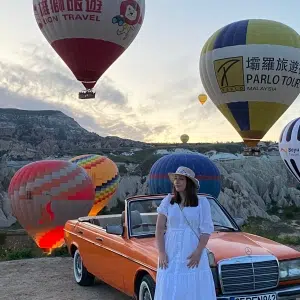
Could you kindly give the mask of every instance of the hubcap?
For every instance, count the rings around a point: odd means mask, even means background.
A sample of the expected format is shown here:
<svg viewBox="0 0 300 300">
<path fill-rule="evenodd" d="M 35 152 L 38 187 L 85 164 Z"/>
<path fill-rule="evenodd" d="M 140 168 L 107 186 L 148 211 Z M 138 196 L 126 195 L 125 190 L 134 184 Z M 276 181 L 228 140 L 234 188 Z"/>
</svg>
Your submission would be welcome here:
<svg viewBox="0 0 300 300">
<path fill-rule="evenodd" d="M 144 280 L 141 284 L 139 292 L 139 300 L 152 300 L 151 294 L 147 283 Z"/>
<path fill-rule="evenodd" d="M 82 262 L 80 254 L 77 251 L 74 258 L 74 273 L 76 281 L 79 282 L 81 280 L 82 274 Z"/>
</svg>

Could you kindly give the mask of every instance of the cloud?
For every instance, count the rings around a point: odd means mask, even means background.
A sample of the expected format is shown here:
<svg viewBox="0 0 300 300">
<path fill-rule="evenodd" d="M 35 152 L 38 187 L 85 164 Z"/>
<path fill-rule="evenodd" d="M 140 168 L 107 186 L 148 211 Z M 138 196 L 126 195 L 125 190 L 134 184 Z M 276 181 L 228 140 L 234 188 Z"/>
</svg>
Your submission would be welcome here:
<svg viewBox="0 0 300 300">
<path fill-rule="evenodd" d="M 128 96 L 118 88 L 115 82 L 106 76 L 99 81 L 96 87 L 96 99 L 88 100 L 79 100 L 76 93 L 82 89 L 81 83 L 75 80 L 73 75 L 51 48 L 41 45 L 26 44 L 18 53 L 22 58 L 22 64 L 0 63 L 0 105 L 3 107 L 11 107 L 34 110 L 48 109 L 59 110 L 72 117 L 82 126 L 88 130 L 95 132 L 102 136 L 112 135 L 127 138 L 149 142 L 159 139 L 169 139 L 172 135 L 176 135 L 173 124 L 167 120 L 162 118 L 157 118 L 156 113 L 161 113 L 163 110 L 162 106 L 149 102 L 134 106 L 130 102 Z"/>
<path fill-rule="evenodd" d="M 88 130 L 96 132 L 100 135 L 104 136 L 111 135 L 138 140 L 144 140 L 144 137 L 152 134 L 151 130 L 140 120 L 133 111 L 128 101 L 128 97 L 118 89 L 113 81 L 107 77 L 103 77 L 96 87 L 96 99 L 88 100 L 79 100 L 76 92 L 82 89 L 81 84 L 76 81 L 68 71 L 61 70 L 65 68 L 55 59 L 52 60 L 47 51 L 43 52 L 39 47 L 30 47 L 22 49 L 24 60 L 22 65 L 14 64 L 0 63 L 0 103 L 1 107 L 12 107 L 21 109 L 38 110 L 43 110 L 48 109 L 55 110 L 59 110 L 72 117 L 81 125 Z M 127 116 L 131 117 L 127 120 Z"/>
<path fill-rule="evenodd" d="M 81 83 L 77 81 L 72 73 L 52 49 L 41 45 L 26 44 L 19 52 L 22 58 L 22 65 L 17 65 L 0 63 L 0 72 L 6 76 L 2 79 L 2 83 L 5 82 L 7 87 L 11 86 L 15 88 L 19 83 L 18 92 L 25 92 L 26 86 L 22 85 L 25 81 L 31 87 L 37 87 L 39 84 L 46 88 L 51 92 L 52 96 L 55 96 L 59 99 L 63 99 L 67 97 L 77 97 L 77 92 L 84 89 Z M 98 101 L 105 102 L 105 104 L 121 105 L 123 107 L 128 104 L 128 99 L 121 91 L 116 88 L 113 81 L 106 77 L 103 77 L 99 83 L 97 84 L 95 89 Z M 49 96 L 44 93 L 43 96 Z"/>
<path fill-rule="evenodd" d="M 143 89 L 137 89 L 132 92 L 124 92 L 117 83 L 107 76 L 103 76 L 96 86 L 96 99 L 84 100 L 78 99 L 77 93 L 83 89 L 81 83 L 76 81 L 73 74 L 57 55 L 53 49 L 44 45 L 27 44 L 18 52 L 23 61 L 19 64 L 0 62 L 0 106 L 5 107 L 12 107 L 35 110 L 42 109 L 49 109 L 60 110 L 77 121 L 81 126 L 102 136 L 112 135 L 124 138 L 149 142 L 157 141 L 164 142 L 170 142 L 179 141 L 180 134 L 185 133 L 190 134 L 190 142 L 196 142 L 203 140 L 212 140 L 218 130 L 221 137 L 232 136 L 235 131 L 209 99 L 202 107 L 197 98 L 201 90 L 201 83 L 196 68 L 186 61 L 184 56 L 177 64 L 173 61 L 171 71 L 178 75 L 173 76 L 165 70 L 162 71 L 162 78 L 166 74 L 166 80 L 157 83 L 156 90 L 149 93 Z"/>
</svg>

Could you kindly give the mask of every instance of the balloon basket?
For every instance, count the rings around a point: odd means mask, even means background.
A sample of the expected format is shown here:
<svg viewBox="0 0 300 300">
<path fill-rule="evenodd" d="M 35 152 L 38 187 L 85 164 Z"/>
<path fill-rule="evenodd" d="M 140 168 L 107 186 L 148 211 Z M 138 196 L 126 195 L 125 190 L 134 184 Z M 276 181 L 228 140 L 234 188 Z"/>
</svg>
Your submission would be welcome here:
<svg viewBox="0 0 300 300">
<path fill-rule="evenodd" d="M 247 147 L 245 148 L 244 148 L 242 153 L 244 157 L 245 156 L 254 156 L 258 157 L 261 156 L 261 150 L 259 148 L 255 147 L 251 148 L 252 147 Z"/>
<path fill-rule="evenodd" d="M 79 99 L 93 99 L 95 98 L 95 94 L 97 94 L 91 90 L 88 89 L 88 90 L 83 91 L 79 92 Z"/>
<path fill-rule="evenodd" d="M 41 248 L 42 252 L 47 256 L 50 256 L 53 250 L 54 249 L 48 248 Z"/>
</svg>

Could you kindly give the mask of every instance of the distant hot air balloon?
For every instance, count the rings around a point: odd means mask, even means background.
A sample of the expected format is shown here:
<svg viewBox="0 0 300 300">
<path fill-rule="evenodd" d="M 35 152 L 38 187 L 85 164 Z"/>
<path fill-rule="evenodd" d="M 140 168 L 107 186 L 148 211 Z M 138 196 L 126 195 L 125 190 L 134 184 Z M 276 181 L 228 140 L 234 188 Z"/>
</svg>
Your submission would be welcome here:
<svg viewBox="0 0 300 300">
<path fill-rule="evenodd" d="M 232 23 L 220 29 L 209 38 L 202 50 L 200 60 L 200 77 L 208 96 L 241 136 L 247 146 L 255 147 L 273 125 L 295 100 L 300 93 L 300 80 L 299 76 L 300 66 L 300 41 L 298 33 L 286 25 L 275 21 L 250 19 Z"/>
<path fill-rule="evenodd" d="M 80 99 L 94 98 L 95 94 L 91 90 L 102 75 L 129 46 L 133 41 L 137 35 L 142 25 L 145 12 L 145 0 L 94 0 L 80 1 L 76 0 L 68 1 L 57 1 L 33 0 L 33 9 L 38 26 L 47 40 L 70 69 L 78 81 L 82 82 L 87 91 L 79 94 Z"/>
<path fill-rule="evenodd" d="M 162 157 L 155 162 L 151 168 L 149 175 L 149 183 L 150 193 L 153 194 L 170 193 L 172 189 L 172 185 L 169 179 L 168 174 L 170 172 L 175 172 L 179 166 L 185 166 L 192 169 L 195 173 L 196 177 L 200 182 L 200 186 L 199 193 L 206 193 L 218 198 L 221 188 L 220 180 L 221 181 L 219 169 L 217 167 L 209 158 L 202 154 L 189 154 L 181 153 L 179 154 L 174 154 L 166 155 Z"/>
<path fill-rule="evenodd" d="M 16 172 L 11 180 L 8 191 L 8 195 L 10 200 L 13 214 L 39 247 L 50 252 L 54 249 L 61 247 L 64 243 L 64 232 L 63 230 L 65 222 L 70 219 L 76 219 L 82 216 L 86 216 L 92 207 L 95 193 L 91 179 L 84 170 L 76 165 L 69 162 L 58 160 L 46 160 L 34 162 L 24 166 Z"/>
<path fill-rule="evenodd" d="M 84 168 L 92 180 L 94 185 L 95 191 L 95 197 L 94 204 L 90 211 L 88 215 L 91 216 L 95 216 L 107 205 L 109 201 L 115 193 L 117 189 L 120 177 L 117 165 L 111 160 L 107 157 L 94 154 L 87 154 L 74 157 L 70 161 Z"/>
<path fill-rule="evenodd" d="M 198 97 L 199 102 L 203 105 L 207 100 L 207 95 L 205 94 L 200 94 Z"/>
<path fill-rule="evenodd" d="M 290 172 L 297 180 L 300 184 L 300 118 L 296 118 L 288 123 L 283 129 L 280 135 L 279 142 L 279 149 L 280 155 L 287 168 Z"/>
<path fill-rule="evenodd" d="M 189 136 L 186 134 L 184 134 L 180 136 L 180 138 L 182 142 L 183 143 L 187 143 L 189 139 Z"/>
</svg>

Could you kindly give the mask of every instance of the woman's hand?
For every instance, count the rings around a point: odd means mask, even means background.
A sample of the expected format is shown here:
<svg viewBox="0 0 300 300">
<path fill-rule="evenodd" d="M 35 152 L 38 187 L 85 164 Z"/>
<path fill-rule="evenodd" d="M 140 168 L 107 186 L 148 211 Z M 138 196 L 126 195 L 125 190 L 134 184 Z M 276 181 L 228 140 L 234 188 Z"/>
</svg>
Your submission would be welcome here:
<svg viewBox="0 0 300 300">
<path fill-rule="evenodd" d="M 202 255 L 202 250 L 201 250 L 197 248 L 192 254 L 187 257 L 188 260 L 189 258 L 189 261 L 187 265 L 190 268 L 198 267 L 200 261 L 201 253 Z"/>
<path fill-rule="evenodd" d="M 163 269 L 166 269 L 168 265 L 168 258 L 166 252 L 163 252 L 159 253 L 159 267 Z"/>
</svg>

